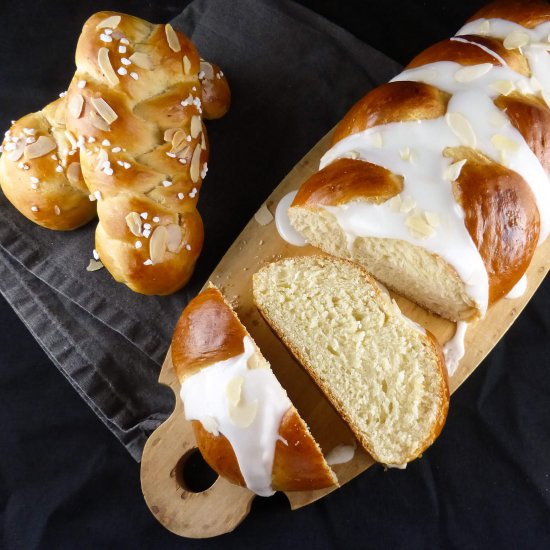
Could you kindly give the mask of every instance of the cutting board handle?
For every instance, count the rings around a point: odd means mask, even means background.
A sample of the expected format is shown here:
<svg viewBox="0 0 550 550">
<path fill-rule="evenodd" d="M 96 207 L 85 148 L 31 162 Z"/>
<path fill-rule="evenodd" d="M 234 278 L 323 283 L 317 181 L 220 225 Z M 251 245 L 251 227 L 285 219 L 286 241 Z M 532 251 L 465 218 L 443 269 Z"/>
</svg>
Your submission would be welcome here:
<svg viewBox="0 0 550 550">
<path fill-rule="evenodd" d="M 247 489 L 233 485 L 220 477 L 207 489 L 201 492 L 193 492 L 185 486 L 182 472 L 185 461 L 197 449 L 192 424 L 185 419 L 181 403 L 177 398 L 174 413 L 151 434 L 144 448 L 141 466 L 141 486 L 146 503 L 153 514 L 161 524 L 177 535 L 193 538 L 205 538 L 217 536 L 234 530 L 248 515 L 252 501 L 255 495 Z"/>
</svg>

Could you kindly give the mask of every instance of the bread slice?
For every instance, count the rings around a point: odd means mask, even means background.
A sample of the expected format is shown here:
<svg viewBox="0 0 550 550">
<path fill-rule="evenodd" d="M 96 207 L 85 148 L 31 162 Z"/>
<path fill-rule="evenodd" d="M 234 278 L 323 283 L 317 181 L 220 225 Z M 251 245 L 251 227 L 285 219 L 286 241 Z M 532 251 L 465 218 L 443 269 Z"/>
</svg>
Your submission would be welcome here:
<svg viewBox="0 0 550 550">
<path fill-rule="evenodd" d="M 192 387 L 212 390 L 195 396 L 208 416 L 200 420 L 192 420 L 198 447 L 207 463 L 219 474 L 235 484 L 247 487 L 260 495 L 267 496 L 276 490 L 286 491 L 315 490 L 337 485 L 337 479 L 325 460 L 321 450 L 304 422 L 271 371 L 270 366 L 233 310 L 216 287 L 211 284 L 188 304 L 177 323 L 172 340 L 172 358 L 174 367 L 182 388 L 188 380 L 205 369 L 215 366 L 243 354 L 246 339 L 253 349 L 245 364 L 245 374 L 262 370 L 260 383 L 267 382 L 268 390 L 258 396 L 253 396 L 242 379 L 237 404 L 243 413 L 252 402 L 247 400 L 256 397 L 258 407 L 251 424 L 243 423 L 231 415 L 229 387 L 236 378 L 228 379 L 218 369 L 209 380 L 209 385 Z M 207 410 L 210 406 L 219 413 L 218 402 L 227 403 L 218 417 Z M 275 415 L 269 416 L 273 411 L 279 412 L 280 424 L 276 424 Z M 232 425 L 232 417 L 239 425 Z"/>
<path fill-rule="evenodd" d="M 349 425 L 361 443 L 374 459 L 389 466 L 401 466 L 419 456 L 438 436 L 445 422 L 449 400 L 446 370 L 440 348 L 432 336 L 403 315 L 390 297 L 381 291 L 375 282 L 363 268 L 349 261 L 331 257 L 310 256 L 285 259 L 267 265 L 254 275 L 253 290 L 255 303 L 269 324 L 309 373 Z"/>
</svg>

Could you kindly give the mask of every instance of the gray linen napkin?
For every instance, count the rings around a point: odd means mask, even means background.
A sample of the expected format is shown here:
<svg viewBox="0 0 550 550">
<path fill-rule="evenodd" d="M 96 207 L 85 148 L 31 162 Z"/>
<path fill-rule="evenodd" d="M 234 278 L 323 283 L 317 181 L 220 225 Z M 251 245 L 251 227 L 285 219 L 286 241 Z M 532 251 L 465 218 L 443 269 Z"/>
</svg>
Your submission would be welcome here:
<svg viewBox="0 0 550 550">
<path fill-rule="evenodd" d="M 219 64 L 228 77 L 234 98 L 231 111 L 223 120 L 207 123 L 212 152 L 207 176 L 198 206 L 205 223 L 205 246 L 193 278 L 185 289 L 169 297 L 149 297 L 136 294 L 114 281 L 106 270 L 87 272 L 86 268 L 93 249 L 95 222 L 71 233 L 58 233 L 38 227 L 21 216 L 0 193 L 0 290 L 60 371 L 138 461 L 147 437 L 173 409 L 173 394 L 156 381 L 170 341 L 172 330 L 184 306 L 198 291 L 219 260 L 258 207 L 290 169 L 366 90 L 389 79 L 400 70 L 399 65 L 329 22 L 297 4 L 283 0 L 195 0 L 171 23 L 194 40 L 203 57 Z"/>
</svg>

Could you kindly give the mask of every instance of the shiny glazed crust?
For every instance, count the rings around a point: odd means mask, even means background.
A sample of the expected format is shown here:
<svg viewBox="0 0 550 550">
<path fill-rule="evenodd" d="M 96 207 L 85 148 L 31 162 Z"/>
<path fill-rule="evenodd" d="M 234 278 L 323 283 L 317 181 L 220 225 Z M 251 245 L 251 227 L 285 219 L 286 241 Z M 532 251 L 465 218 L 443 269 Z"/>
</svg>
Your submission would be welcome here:
<svg viewBox="0 0 550 550">
<path fill-rule="evenodd" d="M 88 191 L 81 173 L 78 151 L 67 137 L 65 124 L 66 114 L 66 98 L 59 98 L 40 111 L 26 115 L 13 124 L 3 142 L 4 151 L 0 158 L 0 185 L 7 199 L 28 219 L 46 228 L 56 230 L 72 230 L 85 224 L 96 216 L 96 207 L 88 198 Z M 21 149 L 21 157 L 16 158 L 9 149 L 13 146 L 25 146 L 26 139 L 35 142 L 41 137 L 51 139 L 53 149 L 46 154 L 36 158 L 28 159 L 28 151 Z M 17 142 L 11 141 L 12 136 Z"/>
<path fill-rule="evenodd" d="M 96 247 L 103 263 L 117 281 L 127 284 L 132 290 L 146 294 L 169 294 L 182 287 L 190 277 L 203 244 L 203 226 L 196 205 L 208 158 L 208 144 L 201 114 L 217 118 L 228 110 L 230 98 L 227 82 L 211 65 L 201 61 L 195 47 L 189 39 L 167 25 L 155 25 L 131 16 L 109 12 L 101 12 L 92 16 L 85 24 L 78 43 L 75 57 L 77 70 L 69 88 L 67 128 L 76 135 L 85 137 L 85 144 L 81 151 L 82 172 L 90 192 L 96 196 L 99 222 L 96 234 Z M 154 241 L 162 241 L 161 229 L 157 239 L 155 233 L 160 226 L 170 226 L 176 237 L 171 249 L 161 242 L 156 254 L 152 251 Z M 98 102 L 104 102 L 114 113 L 115 120 L 105 120 L 98 108 Z M 128 215 L 141 216 L 141 231 L 132 231 L 126 219 Z M 106 38 L 102 23 L 112 17 L 120 19 Z M 206 94 L 202 94 L 202 82 L 206 79 Z M 206 78 L 206 64 L 213 81 Z M 70 105 L 82 105 L 81 109 L 71 109 Z"/>
<path fill-rule="evenodd" d="M 531 189 L 525 180 L 515 172 L 479 154 L 476 150 L 462 147 L 448 150 L 444 154 L 457 160 L 469 159 L 455 184 L 455 196 L 466 213 L 465 225 L 478 249 L 489 275 L 489 304 L 507 294 L 521 278 L 530 262 L 538 241 L 540 225 L 539 213 Z M 427 84 L 405 81 L 395 81 L 375 88 L 353 106 L 334 130 L 333 144 L 348 136 L 382 124 L 404 121 L 434 119 L 446 113 L 449 94 Z M 359 160 L 346 159 L 345 169 L 337 168 L 339 160 L 326 167 L 303 184 L 291 207 L 303 207 L 314 211 L 322 205 L 337 205 L 347 201 L 339 190 L 345 188 L 348 199 L 380 202 L 380 188 L 395 189 L 394 195 L 400 192 L 390 179 L 396 176 L 387 171 L 385 175 L 369 163 Z M 507 96 L 501 95 L 494 100 L 495 104 L 504 111 L 548 172 L 550 165 L 550 110 L 543 101 L 533 96 L 525 96 L 515 91 Z M 449 39 L 438 43 L 416 56 L 407 69 L 438 61 L 454 61 L 466 66 L 483 63 L 501 64 L 498 59 L 475 45 Z M 540 1 L 521 2 L 505 1 L 492 3 L 474 15 L 472 21 L 481 17 L 509 19 L 529 28 L 550 20 L 550 5 Z M 503 47 L 502 41 L 487 37 L 469 35 L 461 37 L 489 48 L 501 56 L 512 69 L 524 75 L 530 75 L 526 60 L 517 49 L 509 50 Z M 392 195 L 383 195 L 387 201 Z M 382 179 L 387 178 L 386 187 Z"/>
<path fill-rule="evenodd" d="M 187 378 L 207 366 L 244 352 L 243 339 L 248 333 L 217 288 L 211 285 L 188 304 L 177 323 L 172 340 L 172 360 L 180 385 Z M 284 416 L 279 429 L 279 434 L 289 445 L 278 441 L 276 445 L 272 475 L 272 486 L 274 490 L 291 491 L 320 489 L 335 485 L 337 480 L 327 464 L 318 446 L 295 408 L 291 407 Z M 199 421 L 192 421 L 198 446 L 206 462 L 219 474 L 235 484 L 245 486 L 235 454 L 228 440 L 222 435 L 215 436 L 204 429 Z"/>
</svg>

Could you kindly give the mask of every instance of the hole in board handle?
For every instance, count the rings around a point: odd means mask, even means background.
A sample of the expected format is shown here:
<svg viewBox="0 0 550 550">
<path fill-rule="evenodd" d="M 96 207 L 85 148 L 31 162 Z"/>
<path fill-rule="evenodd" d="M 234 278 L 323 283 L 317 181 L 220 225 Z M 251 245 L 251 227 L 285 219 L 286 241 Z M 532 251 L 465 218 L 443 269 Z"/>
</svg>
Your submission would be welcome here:
<svg viewBox="0 0 550 550">
<path fill-rule="evenodd" d="M 187 491 L 195 493 L 200 493 L 211 487 L 217 479 L 218 475 L 206 462 L 202 456 L 198 448 L 194 448 L 181 457 L 174 470 L 176 481 L 181 487 Z"/>
</svg>

